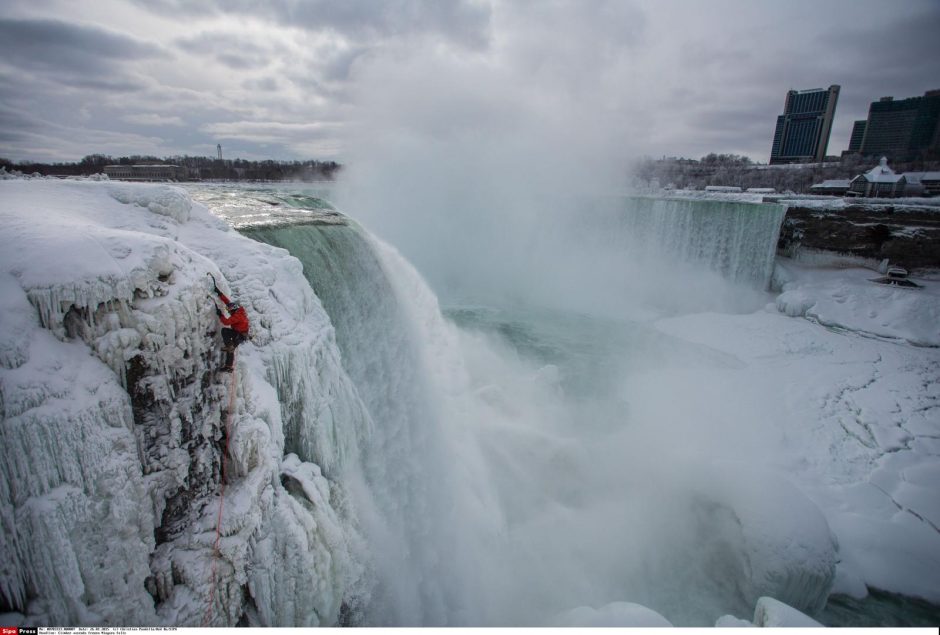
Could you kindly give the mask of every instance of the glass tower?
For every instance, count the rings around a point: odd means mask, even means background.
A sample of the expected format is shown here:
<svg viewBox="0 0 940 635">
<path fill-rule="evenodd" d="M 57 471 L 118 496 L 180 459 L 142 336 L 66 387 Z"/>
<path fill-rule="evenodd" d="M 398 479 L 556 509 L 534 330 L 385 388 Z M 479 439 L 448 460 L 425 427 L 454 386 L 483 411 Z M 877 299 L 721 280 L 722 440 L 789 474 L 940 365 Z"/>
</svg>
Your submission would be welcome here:
<svg viewBox="0 0 940 635">
<path fill-rule="evenodd" d="M 885 97 L 876 102 L 871 103 L 864 135 L 858 150 L 862 155 L 883 155 L 894 160 L 902 160 L 920 157 L 931 158 L 940 155 L 940 90 L 927 91 L 923 96 L 897 100 L 890 97 Z"/>
<path fill-rule="evenodd" d="M 788 91 L 785 103 L 784 113 L 777 118 L 770 160 L 770 164 L 816 162 L 821 162 L 825 158 L 840 87 L 832 84 L 828 89 L 792 90 Z"/>
</svg>

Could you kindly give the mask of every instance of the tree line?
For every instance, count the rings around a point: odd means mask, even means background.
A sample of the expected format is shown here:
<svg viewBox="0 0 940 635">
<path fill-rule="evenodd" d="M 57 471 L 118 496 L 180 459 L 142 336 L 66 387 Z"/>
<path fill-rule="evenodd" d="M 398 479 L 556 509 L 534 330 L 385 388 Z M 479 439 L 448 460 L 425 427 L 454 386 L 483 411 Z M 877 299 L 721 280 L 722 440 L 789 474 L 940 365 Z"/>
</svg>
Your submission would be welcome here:
<svg viewBox="0 0 940 635">
<path fill-rule="evenodd" d="M 809 193 L 811 186 L 829 179 L 850 179 L 878 165 L 878 157 L 863 157 L 857 154 L 848 154 L 835 161 L 818 164 L 771 166 L 752 162 L 747 156 L 712 153 L 698 159 L 665 157 L 661 159 L 643 158 L 635 163 L 633 173 L 635 178 L 642 186 L 671 187 L 678 189 L 703 189 L 707 186 L 735 186 L 743 188 L 774 188 L 779 192 Z M 901 162 L 890 162 L 889 166 L 897 173 L 940 170 L 940 161 L 913 160 Z"/>
<path fill-rule="evenodd" d="M 342 166 L 338 162 L 313 160 L 298 161 L 222 159 L 184 155 L 160 158 L 154 156 L 138 155 L 117 157 L 101 154 L 92 154 L 84 157 L 78 162 L 47 163 L 23 161 L 14 162 L 0 157 L 0 165 L 8 171 L 14 170 L 28 174 L 38 173 L 45 176 L 88 176 L 104 172 L 104 167 L 110 165 L 153 165 L 162 164 L 180 166 L 180 180 L 270 181 L 296 180 L 307 181 L 333 180 Z"/>
</svg>

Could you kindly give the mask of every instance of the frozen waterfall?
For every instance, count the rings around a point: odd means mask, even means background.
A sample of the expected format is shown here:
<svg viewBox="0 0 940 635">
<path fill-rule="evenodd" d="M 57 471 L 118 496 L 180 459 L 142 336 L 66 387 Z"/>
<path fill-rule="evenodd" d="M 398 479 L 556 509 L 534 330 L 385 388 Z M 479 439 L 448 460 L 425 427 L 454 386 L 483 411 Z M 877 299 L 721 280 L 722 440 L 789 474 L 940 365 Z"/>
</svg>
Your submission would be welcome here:
<svg viewBox="0 0 940 635">
<path fill-rule="evenodd" d="M 759 204 L 733 201 L 648 197 L 628 197 L 596 206 L 597 217 L 585 226 L 601 241 L 624 248 L 634 260 L 647 261 L 654 265 L 670 260 L 714 271 L 730 281 L 765 289 L 770 281 L 780 228 L 786 209 L 783 205 L 771 203 Z"/>
<path fill-rule="evenodd" d="M 3 537 L 14 556 L 0 572 L 3 611 L 24 623 L 278 625 L 524 625 L 557 623 L 587 613 L 578 607 L 644 605 L 675 624 L 709 624 L 725 613 L 745 614 L 765 594 L 812 613 L 832 583 L 835 553 L 826 522 L 795 488 L 733 465 L 690 461 L 648 433 L 657 422 L 638 419 L 617 393 L 634 365 L 734 363 L 632 323 L 575 314 L 529 313 L 516 323 L 498 308 L 466 306 L 459 326 L 444 316 L 436 296 L 407 258 L 318 199 L 215 189 L 203 198 L 247 239 L 174 187 L 52 182 L 6 184 L 8 235 L 2 255 L 5 323 L 18 325 L 0 338 L 0 386 L 4 466 L 0 503 Z M 593 217 L 543 225 L 518 256 L 552 267 L 544 277 L 569 285 L 572 300 L 598 305 L 612 288 L 594 282 L 633 283 L 632 267 L 643 258 L 705 270 L 735 288 L 762 288 L 767 264 L 759 257 L 774 243 L 773 208 L 710 209 L 640 200 L 639 207 L 593 210 Z M 237 392 L 229 443 L 222 444 L 226 389 L 216 371 L 216 317 L 206 297 L 207 272 L 212 272 L 252 315 L 254 338 L 239 349 Z M 228 444 L 230 469 L 218 556 L 213 553 L 220 465 Z M 26 268 L 31 252 L 52 240 L 63 255 Z M 675 212 L 675 228 L 643 216 Z M 288 219 L 256 223 L 283 208 Z M 646 204 L 675 206 L 676 210 L 643 211 Z M 120 562 L 130 563 L 126 576 L 114 578 Z M 799 523 L 786 521 L 792 508 L 801 509 Z M 520 267 L 521 277 L 536 286 L 539 280 Z M 666 296 L 661 278 L 651 288 Z M 767 500 L 769 488 L 785 500 Z M 621 292 L 621 305 L 637 298 Z"/>
<path fill-rule="evenodd" d="M 436 298 L 417 272 L 398 253 L 354 224 L 294 222 L 241 228 L 245 235 L 286 249 L 303 263 L 304 273 L 331 318 L 345 369 L 371 415 L 371 434 L 362 444 L 361 473 L 349 488 L 374 560 L 377 588 L 365 611 L 366 624 L 549 624 L 560 611 L 597 600 L 637 600 L 681 624 L 706 623 L 727 612 L 748 613 L 761 595 L 774 595 L 808 612 L 818 609 L 833 579 L 834 551 L 825 521 L 811 503 L 782 483 L 771 485 L 787 502 L 778 506 L 760 498 L 770 478 L 752 474 L 750 486 L 733 485 L 737 467 L 684 466 L 679 475 L 642 457 L 628 431 L 594 438 L 582 403 L 564 394 L 557 368 L 514 360 L 490 340 L 462 331 L 443 318 Z M 760 287 L 766 283 L 781 209 L 728 205 L 702 211 L 693 205 L 676 204 L 677 236 L 636 209 L 631 214 L 596 217 L 578 249 L 603 237 L 619 252 L 638 244 L 674 250 L 667 255 L 699 267 L 704 263 L 733 283 Z M 783 523 L 787 506 L 803 509 L 803 523 Z M 705 235 L 709 214 L 718 214 L 724 225 Z M 732 251 L 753 238 L 742 256 Z M 625 424 L 612 409 L 612 426 Z M 708 588 L 717 573 L 723 582 Z"/>
</svg>

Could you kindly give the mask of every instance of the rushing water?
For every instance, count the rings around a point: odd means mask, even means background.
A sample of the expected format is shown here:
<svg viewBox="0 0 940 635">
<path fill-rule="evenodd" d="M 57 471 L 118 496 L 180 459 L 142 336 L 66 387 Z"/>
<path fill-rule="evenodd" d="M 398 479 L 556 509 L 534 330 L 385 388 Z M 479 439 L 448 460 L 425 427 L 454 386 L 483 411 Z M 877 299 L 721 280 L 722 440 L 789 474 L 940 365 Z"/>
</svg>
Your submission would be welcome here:
<svg viewBox="0 0 940 635">
<path fill-rule="evenodd" d="M 723 613 L 748 617 L 755 598 L 741 563 L 754 556 L 744 551 L 733 505 L 688 486 L 664 449 L 645 445 L 651 439 L 638 431 L 657 424 L 636 419 L 623 395 L 632 374 L 657 369 L 720 368 L 741 363 L 734 358 L 672 338 L 613 311 L 572 311 L 570 305 L 537 308 L 523 292 L 516 301 L 478 302 L 480 294 L 451 295 L 444 309 L 404 258 L 334 210 L 325 191 L 285 191 L 196 187 L 194 195 L 250 237 L 287 249 L 303 262 L 305 275 L 331 317 L 346 369 L 374 420 L 375 433 L 363 450 L 362 479 L 361 518 L 373 546 L 377 592 L 360 623 L 386 625 L 517 625 L 550 623 L 557 614 L 580 605 L 596 606 L 628 598 L 659 611 L 677 625 L 710 625 Z M 669 296 L 680 279 L 688 302 L 700 301 L 686 281 L 705 289 L 709 300 L 732 284 L 735 294 L 752 293 L 760 302 L 770 274 L 782 208 L 775 206 L 620 198 L 591 204 L 591 214 L 542 228 L 529 245 L 531 256 L 547 249 L 561 265 L 552 273 L 572 272 L 593 297 L 590 309 L 621 306 L 598 297 L 597 289 L 620 290 L 627 299 L 657 305 L 657 313 L 676 309 Z M 903 604 L 875 599 L 862 604 L 835 603 L 821 615 L 828 624 L 850 624 L 858 613 L 889 624 L 879 611 L 903 612 Z M 617 273 L 595 287 L 573 262 L 589 253 L 594 267 Z"/>
</svg>

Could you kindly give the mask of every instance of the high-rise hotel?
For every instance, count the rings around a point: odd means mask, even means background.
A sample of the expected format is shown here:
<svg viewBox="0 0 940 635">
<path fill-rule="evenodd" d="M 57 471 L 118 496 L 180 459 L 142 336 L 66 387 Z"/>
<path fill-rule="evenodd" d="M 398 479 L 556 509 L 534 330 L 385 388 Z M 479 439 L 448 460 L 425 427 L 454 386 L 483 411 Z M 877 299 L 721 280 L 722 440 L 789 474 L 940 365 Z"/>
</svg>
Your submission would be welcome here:
<svg viewBox="0 0 940 635">
<path fill-rule="evenodd" d="M 840 85 L 831 85 L 828 89 L 792 90 L 788 91 L 783 114 L 778 116 L 773 141 L 770 164 L 822 162 L 825 158 L 840 88 Z"/>
<path fill-rule="evenodd" d="M 935 159 L 940 158 L 940 90 L 929 90 L 923 96 L 896 100 L 891 97 L 884 97 L 870 104 L 867 120 L 855 121 L 848 151 L 868 156 L 885 156 L 892 160 Z"/>
</svg>

